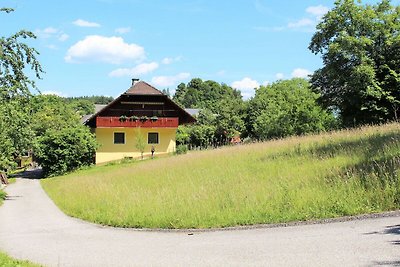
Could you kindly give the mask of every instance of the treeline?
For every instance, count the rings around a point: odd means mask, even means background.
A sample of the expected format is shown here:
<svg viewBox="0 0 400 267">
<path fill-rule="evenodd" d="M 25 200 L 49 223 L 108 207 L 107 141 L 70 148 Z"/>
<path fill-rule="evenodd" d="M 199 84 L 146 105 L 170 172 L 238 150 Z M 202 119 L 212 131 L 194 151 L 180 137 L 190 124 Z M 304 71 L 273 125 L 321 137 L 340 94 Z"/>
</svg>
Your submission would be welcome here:
<svg viewBox="0 0 400 267">
<path fill-rule="evenodd" d="M 95 104 L 108 104 L 114 100 L 114 98 L 109 96 L 96 96 L 94 95 L 92 96 L 69 97 L 63 98 L 63 99 L 66 104 L 70 104 L 75 111 L 79 113 L 78 114 L 82 116 L 84 115 L 93 114 L 95 110 Z"/>
<path fill-rule="evenodd" d="M 35 159 L 40 163 L 46 176 L 65 173 L 84 165 L 90 165 L 93 161 L 97 145 L 94 136 L 91 134 L 89 129 L 80 122 L 81 114 L 83 110 L 80 105 L 76 105 L 78 101 L 72 101 L 53 95 L 34 95 L 26 94 L 16 98 L 6 99 L 2 98 L 2 104 L 0 108 L 0 171 L 7 171 L 15 168 L 17 159 L 28 152 L 33 150 Z"/>
<path fill-rule="evenodd" d="M 205 81 L 198 78 L 192 80 L 187 84 L 180 84 L 177 88 L 173 99 L 183 107 L 199 109 L 197 116 L 197 121 L 194 125 L 182 126 L 178 128 L 177 143 L 187 145 L 191 148 L 204 148 L 225 145 L 231 142 L 237 142 L 238 138 L 252 140 L 264 140 L 274 138 L 279 138 L 291 135 L 299 135 L 330 130 L 338 126 L 338 118 L 330 111 L 321 107 L 317 101 L 319 96 L 311 90 L 311 85 L 307 80 L 298 78 L 278 81 L 270 85 L 262 86 L 255 91 L 255 96 L 248 100 L 243 100 L 240 92 L 225 84 L 220 84 L 214 81 Z"/>
</svg>

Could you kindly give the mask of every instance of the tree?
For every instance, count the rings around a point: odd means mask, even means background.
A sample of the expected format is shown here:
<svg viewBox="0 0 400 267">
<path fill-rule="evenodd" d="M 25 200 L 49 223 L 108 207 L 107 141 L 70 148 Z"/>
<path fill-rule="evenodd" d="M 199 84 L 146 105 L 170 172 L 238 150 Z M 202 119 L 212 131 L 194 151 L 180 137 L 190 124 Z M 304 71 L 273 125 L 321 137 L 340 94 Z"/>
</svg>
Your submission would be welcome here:
<svg viewBox="0 0 400 267">
<path fill-rule="evenodd" d="M 22 30 L 8 37 L 0 37 L 0 97 L 2 101 L 9 100 L 16 96 L 30 96 L 30 87 L 35 88 L 35 83 L 24 72 L 26 67 L 30 67 L 38 79 L 40 79 L 43 72 L 42 68 L 36 56 L 39 55 L 38 51 L 24 43 L 20 42 L 20 39 L 37 38 L 31 31 Z M 8 8 L 1 8 L 0 11 L 9 13 L 15 10 Z"/>
<path fill-rule="evenodd" d="M 87 166 L 93 163 L 97 144 L 94 136 L 86 126 L 78 125 L 73 127 L 64 128 L 60 130 L 56 130 L 52 129 L 47 131 L 41 136 L 38 138 L 38 142 L 35 151 L 35 155 L 39 163 L 42 167 L 44 176 L 51 176 L 58 175 L 75 170 L 83 166 Z"/>
<path fill-rule="evenodd" d="M 186 85 L 182 83 L 177 88 L 173 99 L 183 106 L 190 108 L 198 108 L 201 110 L 197 117 L 197 124 L 185 127 L 185 132 L 189 133 L 189 145 L 192 147 L 207 147 L 211 145 L 224 145 L 234 136 L 242 134 L 244 130 L 245 105 L 239 90 L 236 90 L 225 84 L 221 84 L 211 80 L 204 81 L 199 78 L 194 78 Z"/>
<path fill-rule="evenodd" d="M 335 7 L 323 17 L 322 21 L 317 26 L 317 30 L 312 38 L 309 48 L 313 53 L 322 55 L 324 66 L 315 72 L 311 80 L 314 91 L 320 93 L 322 103 L 327 107 L 338 110 L 343 123 L 347 126 L 368 123 L 376 123 L 394 119 L 398 119 L 400 104 L 400 7 L 391 5 L 389 0 L 384 0 L 374 5 L 362 5 L 351 0 L 340 0 L 335 2 Z"/>
<path fill-rule="evenodd" d="M 145 138 L 141 132 L 140 127 L 136 132 L 136 141 L 135 146 L 139 151 L 141 154 L 141 158 L 143 161 L 143 156 L 146 146 L 146 142 Z"/>
<path fill-rule="evenodd" d="M 20 31 L 8 37 L 0 37 L 0 100 L 1 104 L 0 111 L 0 131 L 1 135 L 0 144 L 0 170 L 6 170 L 15 167 L 14 160 L 17 157 L 31 146 L 33 138 L 29 122 L 29 98 L 31 95 L 31 89 L 36 88 L 34 81 L 29 78 L 25 73 L 26 68 L 30 67 L 35 75 L 40 79 L 43 72 L 40 64 L 36 57 L 39 53 L 33 48 L 22 42 L 21 39 L 37 38 L 32 32 L 26 31 Z M 6 8 L 1 8 L 0 11 L 10 13 L 14 9 Z"/>
<path fill-rule="evenodd" d="M 80 114 L 75 111 L 73 104 L 66 104 L 64 99 L 58 96 L 54 95 L 39 95 L 31 97 L 31 126 L 36 136 L 40 136 L 44 134 L 48 130 L 61 130 L 65 128 L 74 127 L 80 124 L 79 116 Z"/>
<path fill-rule="evenodd" d="M 322 109 L 317 103 L 318 95 L 312 92 L 308 81 L 304 79 L 295 78 L 290 80 L 282 80 L 267 86 L 263 86 L 258 89 L 254 98 L 249 101 L 248 121 L 251 134 L 256 138 L 261 140 L 292 135 L 298 135 L 326 130 L 330 128 L 334 121 L 333 115 Z"/>
</svg>

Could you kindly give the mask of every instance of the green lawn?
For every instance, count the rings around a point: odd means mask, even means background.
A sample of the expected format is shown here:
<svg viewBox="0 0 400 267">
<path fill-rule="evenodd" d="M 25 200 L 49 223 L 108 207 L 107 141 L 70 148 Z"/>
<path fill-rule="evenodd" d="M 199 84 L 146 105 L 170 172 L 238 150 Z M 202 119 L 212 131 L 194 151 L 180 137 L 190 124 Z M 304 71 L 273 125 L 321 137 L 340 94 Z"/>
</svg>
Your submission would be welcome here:
<svg viewBox="0 0 400 267">
<path fill-rule="evenodd" d="M 390 124 L 379 127 L 371 127 L 314 136 L 299 137 L 254 144 L 230 147 L 207 151 L 195 152 L 179 156 L 118 165 L 95 167 L 59 177 L 42 180 L 42 184 L 47 193 L 63 211 L 69 215 L 97 223 L 123 227 L 170 228 L 201 228 L 222 227 L 263 223 L 274 223 L 335 217 L 400 209 L 400 124 Z"/>
<path fill-rule="evenodd" d="M 0 266 L 5 267 L 40 267 L 41 265 L 34 264 L 27 261 L 23 261 L 14 259 L 10 257 L 4 253 L 0 252 Z"/>
</svg>

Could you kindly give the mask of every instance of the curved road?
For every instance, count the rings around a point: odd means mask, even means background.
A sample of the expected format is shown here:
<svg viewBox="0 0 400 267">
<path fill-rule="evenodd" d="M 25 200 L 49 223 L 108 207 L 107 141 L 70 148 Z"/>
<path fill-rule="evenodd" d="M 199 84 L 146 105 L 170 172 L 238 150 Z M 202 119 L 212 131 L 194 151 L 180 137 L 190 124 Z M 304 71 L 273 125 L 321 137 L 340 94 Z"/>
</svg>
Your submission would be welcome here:
<svg viewBox="0 0 400 267">
<path fill-rule="evenodd" d="M 0 209 L 0 249 L 17 258 L 25 259 L 48 266 L 257 266 L 400 266 L 400 217 L 395 216 L 389 217 L 322 224 L 230 231 L 194 232 L 192 236 L 185 232 L 156 232 L 102 227 L 71 218 L 63 214 L 45 194 L 38 180 L 18 179 L 16 184 L 10 185 L 7 189 L 9 198 Z"/>
</svg>

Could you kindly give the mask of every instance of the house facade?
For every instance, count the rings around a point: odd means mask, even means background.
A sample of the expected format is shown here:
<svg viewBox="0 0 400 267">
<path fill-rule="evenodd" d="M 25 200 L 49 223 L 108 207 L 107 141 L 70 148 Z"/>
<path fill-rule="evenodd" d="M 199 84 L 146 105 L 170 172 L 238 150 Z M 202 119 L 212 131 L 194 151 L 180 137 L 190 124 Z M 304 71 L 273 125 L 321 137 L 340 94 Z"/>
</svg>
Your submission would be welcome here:
<svg viewBox="0 0 400 267">
<path fill-rule="evenodd" d="M 151 155 L 153 149 L 156 155 L 175 152 L 176 146 L 176 131 L 179 125 L 196 122 L 194 118 L 160 91 L 144 81 L 138 81 L 133 79 L 132 85 L 126 92 L 122 94 L 109 104 L 105 106 L 87 119 L 84 123 L 92 129 L 100 146 L 96 152 L 96 164 L 122 159 L 126 157 L 136 158 L 141 156 L 141 150 L 143 149 L 145 157 Z"/>
</svg>

